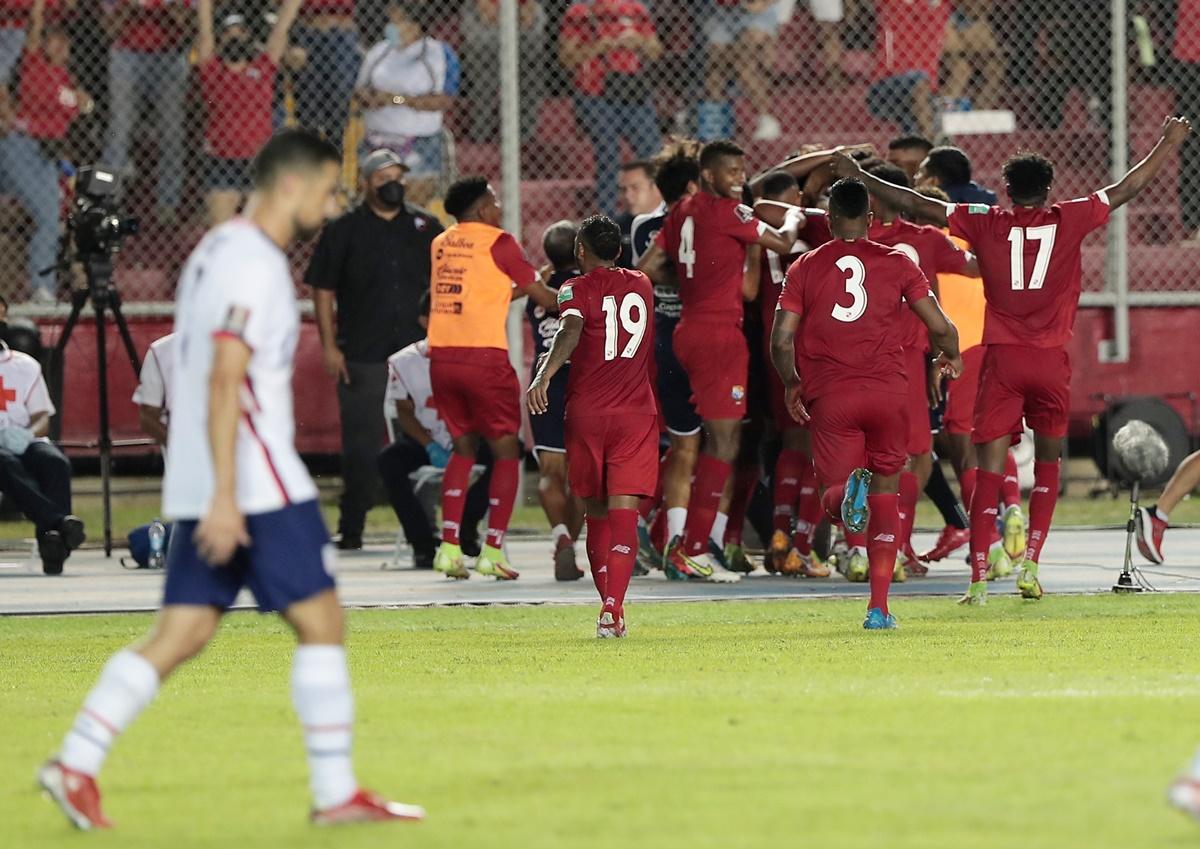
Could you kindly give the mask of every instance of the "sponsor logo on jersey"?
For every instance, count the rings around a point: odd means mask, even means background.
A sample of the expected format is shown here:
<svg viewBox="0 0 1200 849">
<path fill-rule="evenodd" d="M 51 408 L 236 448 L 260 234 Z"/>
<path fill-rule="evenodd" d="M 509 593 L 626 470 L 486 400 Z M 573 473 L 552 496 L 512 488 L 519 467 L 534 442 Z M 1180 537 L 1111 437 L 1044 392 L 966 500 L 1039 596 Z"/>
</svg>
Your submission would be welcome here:
<svg viewBox="0 0 1200 849">
<path fill-rule="evenodd" d="M 967 205 L 967 212 L 970 214 L 987 214 L 990 207 L 985 204 L 972 203 Z"/>
<path fill-rule="evenodd" d="M 559 289 L 557 301 L 560 306 L 561 305 L 573 299 L 573 285 L 568 284 Z"/>
<path fill-rule="evenodd" d="M 741 384 L 732 386 L 731 395 L 733 401 L 738 402 L 742 401 L 745 397 L 745 387 Z"/>
</svg>

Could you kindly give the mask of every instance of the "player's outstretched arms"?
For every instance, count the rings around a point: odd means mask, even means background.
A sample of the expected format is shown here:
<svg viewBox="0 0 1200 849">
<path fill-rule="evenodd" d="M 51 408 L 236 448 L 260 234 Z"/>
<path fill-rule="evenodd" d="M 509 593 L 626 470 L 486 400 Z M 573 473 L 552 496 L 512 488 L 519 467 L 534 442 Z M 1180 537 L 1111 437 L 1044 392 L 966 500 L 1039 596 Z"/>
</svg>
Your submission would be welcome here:
<svg viewBox="0 0 1200 849">
<path fill-rule="evenodd" d="M 213 497 L 209 510 L 196 527 L 194 538 L 199 553 L 211 566 L 223 566 L 229 562 L 239 546 L 249 545 L 250 541 L 243 516 L 237 506 L 236 491 L 236 445 L 238 424 L 241 414 L 240 393 L 245 381 L 251 354 L 250 347 L 240 339 L 227 336 L 217 336 L 213 341 L 213 363 L 209 380 L 209 416 L 207 427 L 213 474 Z"/>
<path fill-rule="evenodd" d="M 852 145 L 843 145 L 832 148 L 805 152 L 789 158 L 755 175 L 749 182 L 749 186 L 755 197 L 759 196 L 762 182 L 769 173 L 778 170 L 788 171 L 802 186 L 808 176 L 821 167 L 828 164 L 833 155 L 840 153 L 850 154 L 860 150 L 877 156 L 875 145 L 865 142 Z"/>
<path fill-rule="evenodd" d="M 1169 158 L 1187 137 L 1191 130 L 1190 121 L 1185 117 L 1168 117 L 1164 119 L 1160 139 L 1150 153 L 1138 163 L 1117 183 L 1104 189 L 1111 209 L 1115 209 L 1130 201 L 1152 181 Z"/>
<path fill-rule="evenodd" d="M 810 416 L 803 403 L 801 395 L 801 382 L 795 366 L 795 352 L 794 339 L 800 320 L 799 314 L 780 307 L 776 309 L 771 335 L 771 355 L 772 363 L 785 386 L 785 403 L 790 415 L 798 422 L 803 423 L 810 421 Z"/>
<path fill-rule="evenodd" d="M 549 409 L 548 388 L 552 378 L 570 358 L 579 342 L 583 327 L 583 320 L 578 314 L 569 314 L 562 317 L 549 351 L 542 358 L 537 372 L 527 392 L 528 407 L 531 414 L 543 414 Z"/>
<path fill-rule="evenodd" d="M 925 197 L 910 189 L 885 182 L 863 171 L 857 162 L 842 152 L 832 157 L 830 168 L 835 178 L 853 178 L 859 180 L 865 184 L 870 193 L 901 212 L 911 216 L 917 216 L 940 227 L 946 227 L 948 211 L 945 203 Z"/>
<path fill-rule="evenodd" d="M 926 297 L 909 304 L 910 308 L 925 325 L 928 330 L 930 340 L 939 352 L 937 364 L 942 374 L 952 378 L 957 378 L 962 374 L 963 366 L 959 346 L 959 336 L 956 327 L 944 313 L 936 297 Z"/>
</svg>

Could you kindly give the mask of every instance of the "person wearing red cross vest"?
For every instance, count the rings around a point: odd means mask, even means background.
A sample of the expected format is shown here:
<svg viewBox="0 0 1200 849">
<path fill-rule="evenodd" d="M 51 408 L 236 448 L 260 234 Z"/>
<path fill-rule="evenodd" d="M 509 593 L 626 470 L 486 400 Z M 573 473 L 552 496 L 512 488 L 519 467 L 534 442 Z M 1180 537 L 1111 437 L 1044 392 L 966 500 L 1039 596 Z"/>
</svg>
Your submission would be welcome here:
<svg viewBox="0 0 1200 849">
<path fill-rule="evenodd" d="M 11 349 L 0 341 L 0 494 L 15 505 L 35 525 L 39 553 L 45 575 L 59 575 L 68 556 L 85 541 L 84 522 L 71 513 L 71 465 L 60 450 L 46 439 L 50 418 L 55 412 L 39 363 L 29 355 Z"/>
</svg>

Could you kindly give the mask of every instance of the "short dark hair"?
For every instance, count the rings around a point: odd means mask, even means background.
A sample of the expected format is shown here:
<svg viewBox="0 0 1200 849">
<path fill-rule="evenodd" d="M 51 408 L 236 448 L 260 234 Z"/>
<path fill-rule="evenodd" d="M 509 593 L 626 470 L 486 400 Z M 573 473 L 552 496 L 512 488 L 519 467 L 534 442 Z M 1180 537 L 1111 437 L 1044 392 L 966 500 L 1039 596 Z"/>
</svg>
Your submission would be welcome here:
<svg viewBox="0 0 1200 849">
<path fill-rule="evenodd" d="M 1054 167 L 1052 162 L 1044 156 L 1032 152 L 1016 154 L 1006 161 L 1003 167 L 1003 175 L 1007 185 L 1010 198 L 1017 203 L 1041 200 L 1048 193 L 1054 178 Z"/>
<path fill-rule="evenodd" d="M 829 190 L 829 212 L 842 218 L 849 219 L 859 219 L 866 215 L 869 209 L 869 194 L 863 182 L 853 177 L 838 179 Z"/>
<path fill-rule="evenodd" d="M 256 154 L 251 166 L 253 186 L 260 189 L 270 187 L 282 173 L 295 170 L 314 171 L 327 163 L 340 163 L 342 158 L 339 149 L 327 139 L 314 131 L 301 128 L 282 129 L 273 135 Z"/>
<path fill-rule="evenodd" d="M 768 198 L 776 198 L 792 188 L 799 188 L 799 183 L 795 176 L 786 170 L 776 169 L 767 173 L 761 180 L 760 187 L 762 196 Z"/>
<path fill-rule="evenodd" d="M 699 166 L 701 170 L 712 168 L 721 157 L 738 157 L 746 155 L 744 150 L 732 141 L 726 140 L 718 140 L 707 143 L 701 150 L 699 157 Z"/>
<path fill-rule="evenodd" d="M 662 151 L 655 159 L 656 172 L 655 183 L 665 202 L 671 205 L 686 194 L 689 183 L 699 182 L 700 176 L 700 168 L 698 160 L 698 143 L 690 140 L 677 140 Z"/>
<path fill-rule="evenodd" d="M 545 230 L 542 240 L 543 250 L 547 258 L 556 270 L 562 270 L 574 267 L 576 263 L 575 252 L 575 244 L 578 233 L 578 229 L 574 223 L 568 220 L 562 220 L 552 224 Z"/>
<path fill-rule="evenodd" d="M 456 181 L 448 188 L 443 203 L 445 211 L 457 219 L 462 217 L 488 192 L 489 182 L 486 177 L 477 175 L 464 177 Z"/>
<path fill-rule="evenodd" d="M 941 184 L 955 186 L 970 183 L 972 178 L 972 171 L 970 161 L 964 152 L 960 148 L 949 146 L 939 146 L 931 149 L 928 154 L 924 166 L 925 171 L 928 175 L 936 177 Z"/>
<path fill-rule="evenodd" d="M 928 139 L 923 136 L 915 134 L 903 135 L 892 139 L 888 144 L 888 150 L 920 149 L 926 154 L 934 148 L 934 144 Z"/>
<path fill-rule="evenodd" d="M 886 183 L 906 188 L 911 188 L 911 183 L 906 172 L 897 166 L 882 161 L 864 170 L 869 174 Z"/>
<path fill-rule="evenodd" d="M 578 237 L 582 242 L 587 250 L 601 260 L 608 261 L 616 260 L 620 254 L 622 246 L 621 230 L 616 222 L 604 215 L 593 215 L 583 221 L 579 228 Z"/>
<path fill-rule="evenodd" d="M 425 289 L 422 293 L 418 300 L 418 315 L 429 317 L 431 310 L 431 294 L 429 289 Z"/>
<path fill-rule="evenodd" d="M 620 172 L 629 172 L 639 170 L 643 171 L 647 178 L 652 181 L 656 178 L 656 167 L 654 161 L 640 159 L 623 163 L 620 166 Z"/>
<path fill-rule="evenodd" d="M 950 199 L 947 193 L 938 187 L 931 185 L 923 185 L 916 188 L 917 193 L 927 198 L 940 201 L 944 203 L 951 203 Z"/>
</svg>

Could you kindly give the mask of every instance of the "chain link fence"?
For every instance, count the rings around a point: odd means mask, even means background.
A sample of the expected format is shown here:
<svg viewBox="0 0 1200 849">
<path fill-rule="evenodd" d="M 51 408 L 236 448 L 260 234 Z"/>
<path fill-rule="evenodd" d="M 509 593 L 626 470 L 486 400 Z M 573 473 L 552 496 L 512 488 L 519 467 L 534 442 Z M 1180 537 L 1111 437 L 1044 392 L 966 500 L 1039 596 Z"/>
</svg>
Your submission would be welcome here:
<svg viewBox="0 0 1200 849">
<path fill-rule="evenodd" d="M 345 140 L 347 201 L 356 194 L 356 155 L 371 147 L 394 147 L 410 165 L 409 196 L 438 211 L 441 191 L 459 173 L 483 173 L 501 181 L 503 133 L 519 135 L 519 207 L 523 242 L 539 258 L 541 233 L 552 221 L 591 213 L 646 212 L 636 170 L 622 172 L 619 164 L 652 156 L 669 136 L 731 137 L 744 144 L 751 169 L 765 168 L 799 149 L 868 142 L 886 157 L 890 139 L 914 134 L 961 148 L 969 157 L 974 182 L 1002 193 L 999 174 L 1004 159 L 1018 149 L 1039 151 L 1056 161 L 1056 197 L 1077 196 L 1110 182 L 1115 139 L 1126 125 L 1129 159 L 1136 162 L 1154 143 L 1163 116 L 1175 112 L 1200 116 L 1200 4 L 1194 0 L 1136 0 L 1119 8 L 1124 50 L 1113 52 L 1113 4 L 1100 0 L 516 0 L 519 118 L 511 128 L 502 119 L 500 9 L 494 0 L 0 0 L 0 70 L 7 82 L 0 153 L 0 293 L 14 302 L 53 300 L 60 280 L 37 273 L 53 264 L 74 168 L 98 160 L 119 169 L 125 210 L 141 219 L 141 232 L 125 241 L 115 274 L 126 301 L 169 303 L 180 264 L 210 222 L 235 214 L 247 191 L 246 161 L 274 128 L 297 122 Z M 1127 256 L 1130 303 L 1145 295 L 1170 303 L 1200 303 L 1200 132 L 1167 174 L 1129 206 L 1124 237 L 1110 247 L 1100 233 L 1084 248 L 1085 288 L 1095 303 L 1112 303 L 1112 264 Z"/>
</svg>

